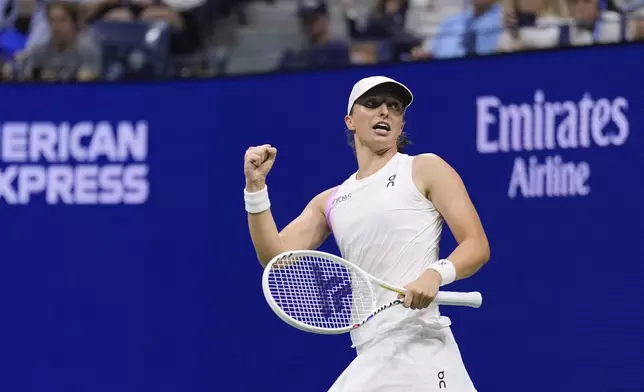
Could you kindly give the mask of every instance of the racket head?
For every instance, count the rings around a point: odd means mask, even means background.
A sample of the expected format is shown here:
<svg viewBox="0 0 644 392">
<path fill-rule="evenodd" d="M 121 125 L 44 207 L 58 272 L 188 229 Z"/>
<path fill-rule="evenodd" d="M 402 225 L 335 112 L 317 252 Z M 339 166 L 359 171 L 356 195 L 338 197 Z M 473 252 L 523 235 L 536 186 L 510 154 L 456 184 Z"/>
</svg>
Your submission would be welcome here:
<svg viewBox="0 0 644 392">
<path fill-rule="evenodd" d="M 297 250 L 282 253 L 274 257 L 265 267 L 262 278 L 263 293 L 268 304 L 278 317 L 291 326 L 303 331 L 321 334 L 339 334 L 346 333 L 360 326 L 376 309 L 376 297 L 368 275 L 343 258 L 328 253 L 317 251 Z"/>
</svg>

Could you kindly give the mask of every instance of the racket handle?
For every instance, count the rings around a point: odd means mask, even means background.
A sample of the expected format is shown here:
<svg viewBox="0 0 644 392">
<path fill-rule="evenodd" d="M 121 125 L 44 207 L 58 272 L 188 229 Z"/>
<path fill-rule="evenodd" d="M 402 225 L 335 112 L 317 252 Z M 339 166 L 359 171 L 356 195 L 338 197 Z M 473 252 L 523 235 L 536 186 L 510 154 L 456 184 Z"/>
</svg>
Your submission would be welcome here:
<svg viewBox="0 0 644 392">
<path fill-rule="evenodd" d="M 475 308 L 479 308 L 482 304 L 482 296 L 480 292 L 450 292 L 448 291 L 440 292 L 440 290 L 433 302 L 439 305 L 466 306 Z"/>
</svg>

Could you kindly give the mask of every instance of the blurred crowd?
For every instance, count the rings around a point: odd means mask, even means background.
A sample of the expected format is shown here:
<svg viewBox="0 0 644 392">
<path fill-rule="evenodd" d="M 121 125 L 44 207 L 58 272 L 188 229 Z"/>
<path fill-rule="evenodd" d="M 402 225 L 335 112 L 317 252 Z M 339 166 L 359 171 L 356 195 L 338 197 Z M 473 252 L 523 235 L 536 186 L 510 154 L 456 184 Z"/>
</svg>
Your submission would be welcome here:
<svg viewBox="0 0 644 392">
<path fill-rule="evenodd" d="M 70 81 L 168 79 L 254 72 L 348 66 L 354 64 L 414 61 L 488 55 L 497 53 L 644 40 L 644 1 L 613 0 L 101 0 L 0 0 L 0 61 L 3 81 Z"/>
<path fill-rule="evenodd" d="M 338 65 L 453 58 L 486 55 L 497 53 L 644 40 L 644 1 L 560 0 L 472 0 L 464 2 L 456 0 L 375 0 L 367 7 L 364 0 L 342 0 L 343 14 L 347 25 L 348 37 L 333 38 L 330 33 L 328 3 L 318 0 L 302 3 L 299 13 L 308 41 L 304 46 L 286 54 L 280 68 L 319 67 L 329 64 Z"/>
<path fill-rule="evenodd" d="M 208 76 L 212 73 L 214 57 L 209 50 L 213 45 L 215 25 L 221 19 L 234 14 L 244 4 L 237 0 L 14 0 L 0 0 L 0 62 L 2 66 L 2 80 L 7 81 L 71 81 L 169 79 L 181 77 Z"/>
</svg>

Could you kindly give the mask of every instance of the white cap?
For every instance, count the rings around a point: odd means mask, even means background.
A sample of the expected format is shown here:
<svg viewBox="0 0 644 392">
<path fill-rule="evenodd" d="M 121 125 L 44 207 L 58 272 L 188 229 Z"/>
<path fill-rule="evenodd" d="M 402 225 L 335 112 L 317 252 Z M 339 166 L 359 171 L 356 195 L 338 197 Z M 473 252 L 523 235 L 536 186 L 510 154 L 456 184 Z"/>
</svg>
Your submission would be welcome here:
<svg viewBox="0 0 644 392">
<path fill-rule="evenodd" d="M 363 78 L 354 85 L 349 98 L 347 110 L 347 114 L 349 114 L 353 105 L 357 99 L 370 90 L 383 84 L 390 84 L 395 87 L 401 98 L 405 109 L 413 102 L 413 95 L 407 87 L 401 83 L 385 76 L 373 76 L 371 77 Z"/>
</svg>

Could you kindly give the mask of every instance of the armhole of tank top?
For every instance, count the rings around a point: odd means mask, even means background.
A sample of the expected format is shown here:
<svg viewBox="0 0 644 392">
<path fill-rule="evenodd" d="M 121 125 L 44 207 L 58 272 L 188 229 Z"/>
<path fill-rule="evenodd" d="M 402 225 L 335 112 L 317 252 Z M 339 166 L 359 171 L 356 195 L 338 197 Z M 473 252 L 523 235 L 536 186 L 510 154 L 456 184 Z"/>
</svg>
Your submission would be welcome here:
<svg viewBox="0 0 644 392">
<path fill-rule="evenodd" d="M 419 202 L 424 203 L 431 207 L 432 211 L 436 209 L 432 201 L 423 195 L 418 188 L 415 183 L 413 175 L 413 163 L 416 157 L 417 156 L 410 156 L 408 163 L 408 174 L 409 178 L 408 185 L 413 195 Z"/>
<path fill-rule="evenodd" d="M 324 214 L 326 218 L 327 224 L 332 234 L 333 231 L 330 213 L 331 215 L 331 208 L 333 200 L 335 196 L 340 188 L 339 184 L 338 186 L 334 187 L 329 196 L 325 204 Z"/>
</svg>

